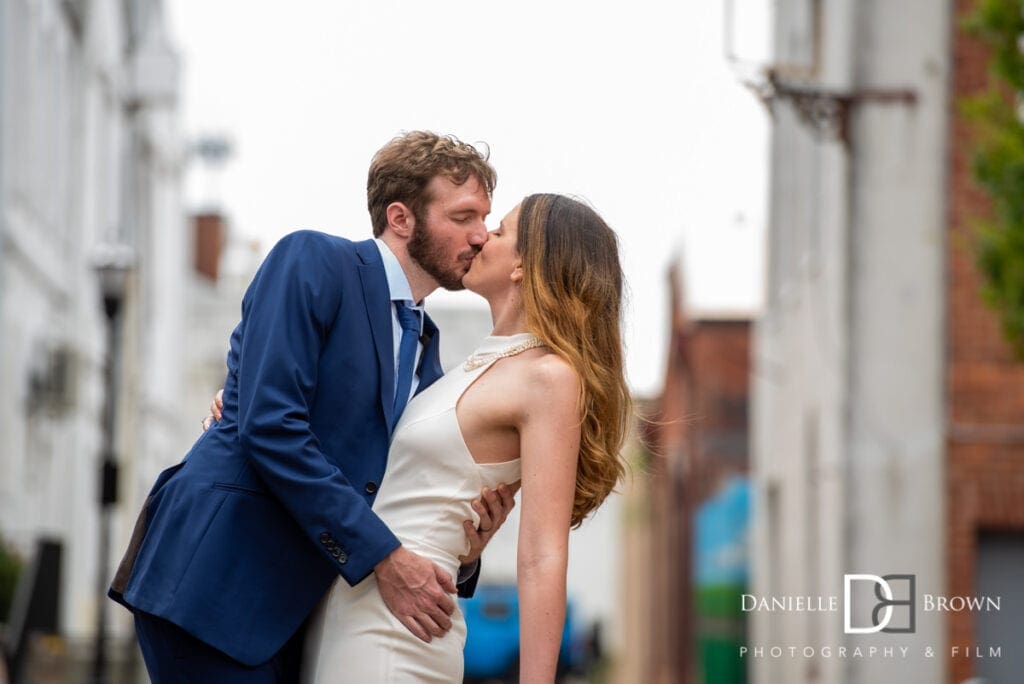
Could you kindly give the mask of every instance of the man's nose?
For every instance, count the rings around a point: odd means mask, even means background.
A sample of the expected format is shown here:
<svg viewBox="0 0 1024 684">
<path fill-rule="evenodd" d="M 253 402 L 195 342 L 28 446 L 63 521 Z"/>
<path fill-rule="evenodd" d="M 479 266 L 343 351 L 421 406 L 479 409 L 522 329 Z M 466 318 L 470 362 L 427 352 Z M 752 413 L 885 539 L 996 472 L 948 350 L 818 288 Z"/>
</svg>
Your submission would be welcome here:
<svg viewBox="0 0 1024 684">
<path fill-rule="evenodd" d="M 476 246 L 481 247 L 486 243 L 489 238 L 489 234 L 483 221 L 480 221 L 474 228 L 474 229 L 469 236 L 469 244 Z"/>
</svg>

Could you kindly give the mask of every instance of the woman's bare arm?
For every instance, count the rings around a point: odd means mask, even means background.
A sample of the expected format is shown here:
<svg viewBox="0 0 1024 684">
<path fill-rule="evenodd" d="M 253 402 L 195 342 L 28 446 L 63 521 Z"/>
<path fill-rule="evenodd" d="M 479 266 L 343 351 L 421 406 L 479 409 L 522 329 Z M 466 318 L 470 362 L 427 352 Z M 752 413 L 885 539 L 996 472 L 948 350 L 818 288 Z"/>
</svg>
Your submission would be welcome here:
<svg viewBox="0 0 1024 684">
<path fill-rule="evenodd" d="M 518 548 L 518 582 L 520 605 L 520 682 L 554 682 L 566 608 L 566 580 L 569 530 L 573 505 L 580 438 L 579 398 L 580 382 L 572 368 L 556 356 L 550 355 L 531 360 L 526 391 L 519 394 L 523 403 L 519 425 L 522 475 L 522 509 Z"/>
</svg>

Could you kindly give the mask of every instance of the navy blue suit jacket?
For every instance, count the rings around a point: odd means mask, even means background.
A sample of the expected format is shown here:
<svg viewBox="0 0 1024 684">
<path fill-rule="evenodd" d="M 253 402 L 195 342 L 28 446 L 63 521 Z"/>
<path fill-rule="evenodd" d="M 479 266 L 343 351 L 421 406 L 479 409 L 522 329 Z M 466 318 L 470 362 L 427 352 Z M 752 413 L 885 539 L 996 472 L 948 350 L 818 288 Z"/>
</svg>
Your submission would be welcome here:
<svg viewBox="0 0 1024 684">
<path fill-rule="evenodd" d="M 317 232 L 300 231 L 283 238 L 268 255 L 243 298 L 241 322 L 231 336 L 222 420 L 201 436 L 182 462 L 160 475 L 140 520 L 143 535 L 118 572 L 126 584 L 112 587 L 111 595 L 132 608 L 163 617 L 246 665 L 260 664 L 274 655 L 307 617 L 338 574 L 352 585 L 366 577 L 400 542 L 370 508 L 383 474 L 393 425 L 394 363 L 390 298 L 379 250 L 372 240 L 357 243 Z M 419 389 L 426 388 L 441 375 L 436 325 L 426 319 Z"/>
</svg>

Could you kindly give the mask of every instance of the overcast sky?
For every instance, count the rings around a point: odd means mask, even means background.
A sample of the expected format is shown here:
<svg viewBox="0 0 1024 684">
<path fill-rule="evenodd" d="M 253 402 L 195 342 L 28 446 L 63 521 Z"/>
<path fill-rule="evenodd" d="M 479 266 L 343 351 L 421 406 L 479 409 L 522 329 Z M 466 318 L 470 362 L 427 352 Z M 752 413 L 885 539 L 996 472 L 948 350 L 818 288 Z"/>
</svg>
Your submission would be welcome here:
<svg viewBox="0 0 1024 684">
<path fill-rule="evenodd" d="M 365 204 L 365 175 L 373 151 L 403 130 L 424 129 L 452 133 L 469 142 L 486 141 L 499 176 L 490 227 L 527 193 L 542 191 L 573 194 L 587 199 L 619 234 L 631 296 L 627 324 L 630 383 L 637 392 L 656 395 L 663 379 L 668 317 L 667 269 L 684 247 L 688 297 L 699 309 L 751 309 L 760 301 L 767 117 L 759 102 L 742 86 L 724 58 L 723 0 L 697 2 L 477 1 L 295 0 L 291 2 L 170 0 L 168 8 L 173 40 L 184 60 L 182 113 L 186 135 L 225 132 L 236 151 L 222 175 L 218 193 L 237 233 L 261 239 L 265 250 L 290 230 L 307 227 L 360 240 L 371 235 Z M 737 15 L 732 31 L 743 54 L 763 56 L 763 0 L 733 0 Z M 470 293 L 438 293 L 428 298 L 428 307 L 475 301 Z M 191 202 L 201 195 L 197 175 L 188 182 Z"/>
</svg>

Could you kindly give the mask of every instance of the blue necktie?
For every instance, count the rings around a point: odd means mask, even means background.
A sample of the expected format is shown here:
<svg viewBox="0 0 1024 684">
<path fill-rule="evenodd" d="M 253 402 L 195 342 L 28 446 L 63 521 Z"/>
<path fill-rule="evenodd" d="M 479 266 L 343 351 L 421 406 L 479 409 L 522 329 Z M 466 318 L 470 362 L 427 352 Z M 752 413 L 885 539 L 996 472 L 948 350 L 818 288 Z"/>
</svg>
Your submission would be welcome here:
<svg viewBox="0 0 1024 684">
<path fill-rule="evenodd" d="M 402 301 L 395 301 L 395 306 L 402 333 L 399 347 L 397 380 L 393 410 L 394 425 L 399 419 L 407 404 L 411 391 L 418 340 L 420 336 L 420 317 L 417 312 L 409 308 Z"/>
</svg>

